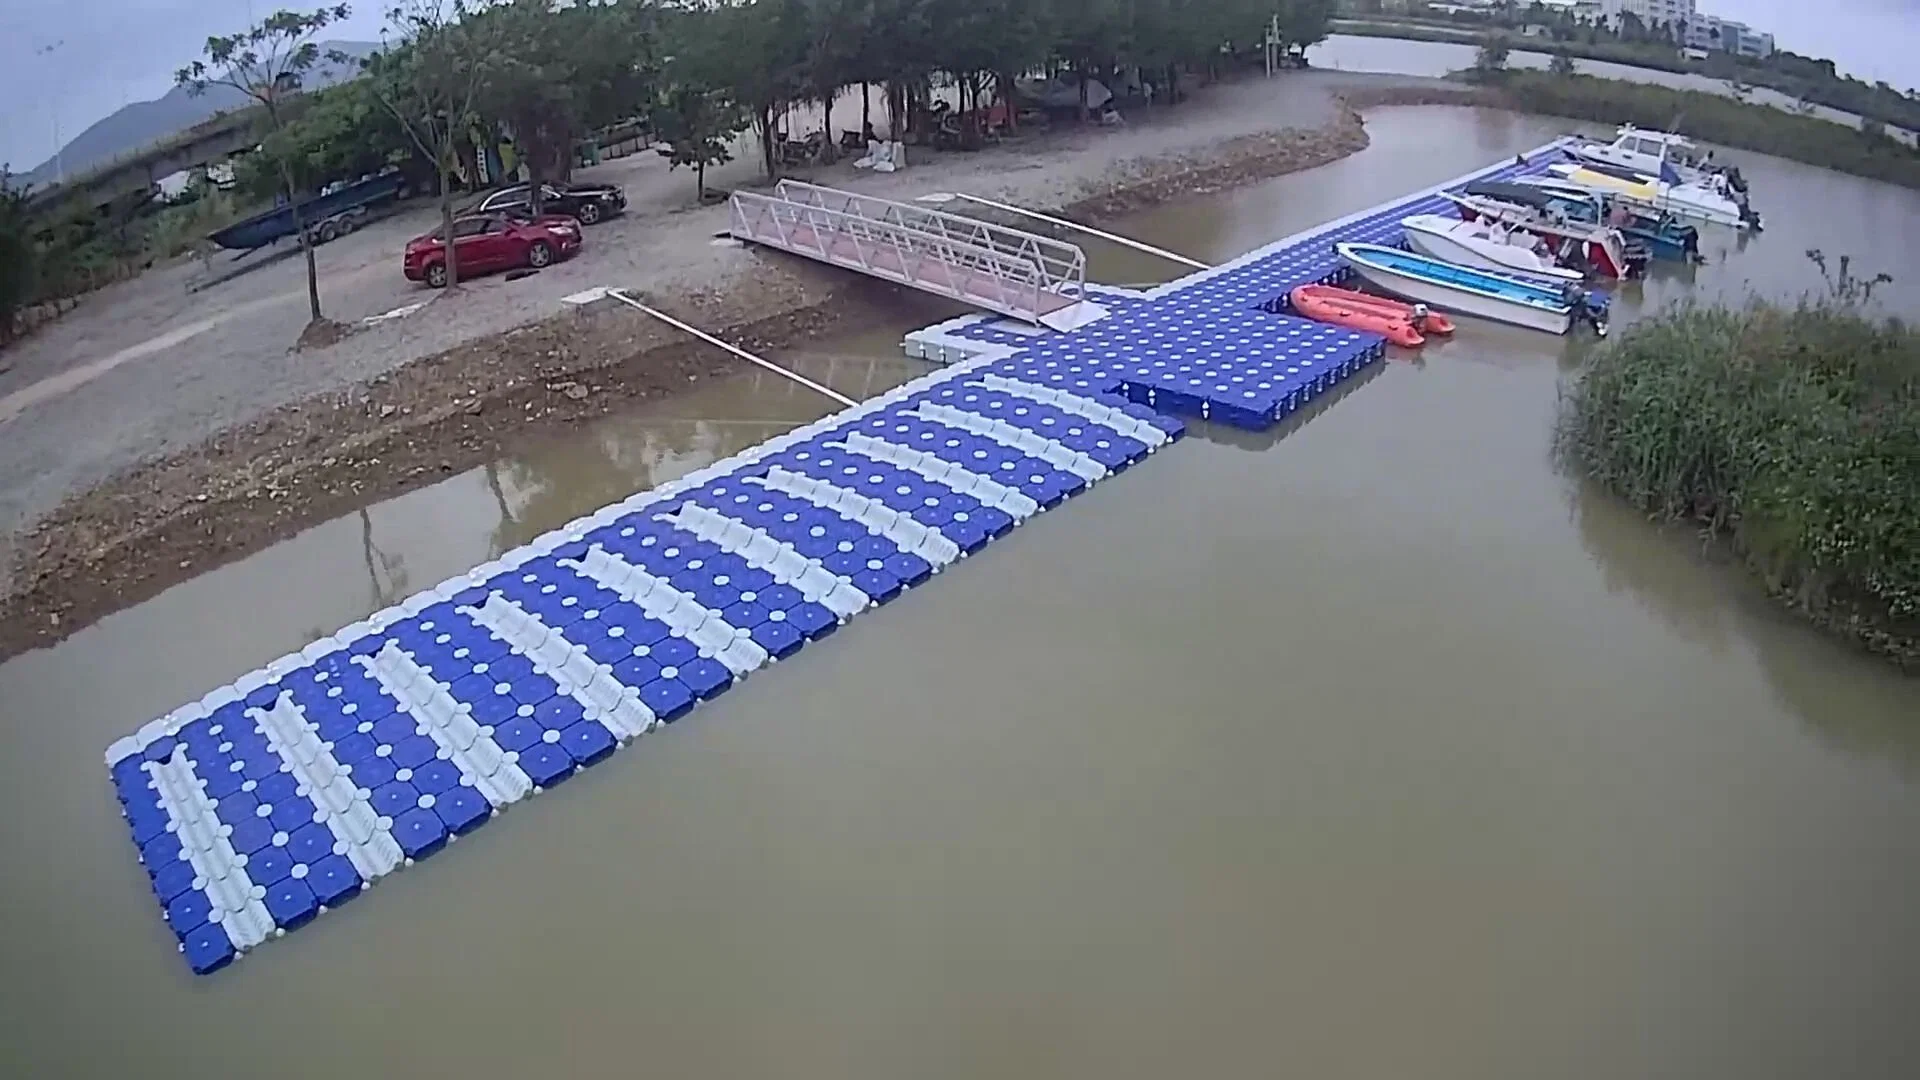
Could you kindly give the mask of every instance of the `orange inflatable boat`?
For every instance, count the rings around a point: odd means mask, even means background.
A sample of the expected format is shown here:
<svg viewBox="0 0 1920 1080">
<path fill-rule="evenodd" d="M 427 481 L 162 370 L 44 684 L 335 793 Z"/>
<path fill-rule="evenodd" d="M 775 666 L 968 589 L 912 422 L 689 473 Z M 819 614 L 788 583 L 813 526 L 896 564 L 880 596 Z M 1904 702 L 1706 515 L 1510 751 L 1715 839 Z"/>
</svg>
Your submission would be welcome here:
<svg viewBox="0 0 1920 1080">
<path fill-rule="evenodd" d="M 1395 300 L 1331 286 L 1307 285 L 1290 290 L 1289 302 L 1295 312 L 1312 320 L 1380 334 L 1393 344 L 1409 348 L 1421 346 L 1428 334 L 1446 335 L 1453 332 L 1453 324 L 1445 316 Z"/>
</svg>

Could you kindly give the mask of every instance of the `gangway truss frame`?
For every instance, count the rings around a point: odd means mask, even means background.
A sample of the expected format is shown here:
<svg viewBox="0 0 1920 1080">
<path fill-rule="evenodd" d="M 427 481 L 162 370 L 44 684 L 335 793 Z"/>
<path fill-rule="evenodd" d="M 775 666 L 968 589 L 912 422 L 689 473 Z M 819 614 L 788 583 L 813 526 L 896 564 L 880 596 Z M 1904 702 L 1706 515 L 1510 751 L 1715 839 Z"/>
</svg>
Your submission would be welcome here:
<svg viewBox="0 0 1920 1080">
<path fill-rule="evenodd" d="M 769 246 L 950 298 L 1057 331 L 1075 328 L 1105 316 L 1106 309 L 1086 298 L 1086 254 L 1077 245 L 978 219 L 828 187 L 782 179 L 770 194 L 736 191 L 730 201 L 730 233 L 737 239 Z"/>
</svg>

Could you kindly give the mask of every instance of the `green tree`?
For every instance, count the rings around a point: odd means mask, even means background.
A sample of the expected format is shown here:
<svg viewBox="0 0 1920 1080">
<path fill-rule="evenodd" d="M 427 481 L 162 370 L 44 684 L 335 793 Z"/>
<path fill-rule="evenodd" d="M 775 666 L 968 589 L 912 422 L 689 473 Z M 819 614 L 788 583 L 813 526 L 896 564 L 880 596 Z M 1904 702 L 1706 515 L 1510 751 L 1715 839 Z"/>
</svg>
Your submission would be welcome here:
<svg viewBox="0 0 1920 1080">
<path fill-rule="evenodd" d="M 695 169 L 697 197 L 704 203 L 707 192 L 704 179 L 706 168 L 732 161 L 731 142 L 750 122 L 744 111 L 724 91 L 697 85 L 674 84 L 664 90 L 649 116 L 654 132 L 665 143 L 656 150 L 668 160 L 670 169 L 685 166 Z"/>
<path fill-rule="evenodd" d="M 18 312 L 30 302 L 37 287 L 38 258 L 28 214 L 26 190 L 14 187 L 6 170 L 0 167 L 0 345 L 12 339 Z"/>
<path fill-rule="evenodd" d="M 653 65 L 654 7 L 641 3 L 573 3 L 558 7 L 553 0 L 504 0 L 476 16 L 496 24 L 498 45 L 486 67 L 477 106 L 484 119 L 504 126 L 527 164 L 537 211 L 542 182 L 564 179 L 571 172 L 575 138 L 590 126 L 645 111 L 649 104 Z"/>
<path fill-rule="evenodd" d="M 236 168 L 236 184 L 244 193 L 268 199 L 281 189 L 281 166 L 287 167 L 296 190 L 309 191 L 325 183 L 374 173 L 406 157 L 413 148 L 405 132 L 381 104 L 367 79 L 355 79 L 311 93 L 287 104 L 287 123 L 262 139 L 261 152 L 242 156 Z"/>
<path fill-rule="evenodd" d="M 303 14 L 282 9 L 250 28 L 236 35 L 208 37 L 204 47 L 205 57 L 176 71 L 175 82 L 197 95 L 213 85 L 224 85 L 244 93 L 265 110 L 271 134 L 281 133 L 288 124 L 291 100 L 300 92 L 302 81 L 321 57 L 314 37 L 327 26 L 350 15 L 350 6 L 342 4 Z M 292 211 L 296 233 L 305 248 L 306 269 L 311 321 L 319 322 L 322 318 L 313 245 L 305 242 L 305 226 L 300 205 L 300 188 L 296 186 L 293 161 L 281 155 L 276 162 Z"/>
<path fill-rule="evenodd" d="M 754 0 L 704 13 L 692 32 L 714 35 L 712 40 L 725 43 L 716 55 L 714 84 L 728 89 L 734 101 L 746 111 L 760 147 L 767 179 L 777 179 L 780 167 L 779 140 L 781 120 L 790 104 L 807 96 L 807 12 L 803 0 Z"/>
<path fill-rule="evenodd" d="M 1329 33 L 1334 6 L 1333 0 L 1267 0 L 1272 4 L 1277 4 L 1282 49 L 1302 57 L 1306 49 L 1325 40 Z"/>
<path fill-rule="evenodd" d="M 452 196 L 458 144 L 476 125 L 475 109 L 494 50 L 500 46 L 502 22 L 478 16 L 486 0 L 404 0 L 386 13 L 397 44 L 368 58 L 362 83 L 422 157 L 433 164 L 438 186 L 442 236 L 453 236 Z M 450 288 L 460 282 L 456 244 L 445 243 L 447 283 Z"/>
<path fill-rule="evenodd" d="M 1569 77 L 1577 74 L 1577 67 L 1573 57 L 1565 48 L 1555 50 L 1549 65 L 1549 72 L 1555 76 L 1564 77 Z"/>
<path fill-rule="evenodd" d="M 1510 46 L 1507 38 L 1500 33 L 1484 38 L 1477 52 L 1474 67 L 1475 71 L 1485 77 L 1496 77 L 1506 72 L 1510 55 Z"/>
</svg>

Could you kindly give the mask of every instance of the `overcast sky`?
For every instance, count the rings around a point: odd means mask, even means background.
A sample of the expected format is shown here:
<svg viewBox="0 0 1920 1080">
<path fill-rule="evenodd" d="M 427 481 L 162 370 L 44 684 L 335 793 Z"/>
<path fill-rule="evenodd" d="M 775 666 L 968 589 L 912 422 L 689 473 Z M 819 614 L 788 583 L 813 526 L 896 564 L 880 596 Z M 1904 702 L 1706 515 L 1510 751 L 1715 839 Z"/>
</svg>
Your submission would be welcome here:
<svg viewBox="0 0 1920 1080">
<path fill-rule="evenodd" d="M 171 87 L 173 71 L 199 54 L 207 35 L 233 33 L 290 0 L 0 0 L 0 161 L 23 173 L 52 155 L 58 134 L 62 142 L 126 103 L 158 97 Z M 1842 69 L 1869 79 L 1884 79 L 1904 88 L 1920 84 L 1920 0 L 1700 0 L 1701 10 L 1742 20 L 1776 35 L 1781 45 L 1797 52 L 1833 57 Z M 376 40 L 386 0 L 355 4 L 351 19 L 325 36 L 341 40 Z M 304 11 L 318 6 L 317 0 L 292 0 L 291 6 Z"/>
</svg>

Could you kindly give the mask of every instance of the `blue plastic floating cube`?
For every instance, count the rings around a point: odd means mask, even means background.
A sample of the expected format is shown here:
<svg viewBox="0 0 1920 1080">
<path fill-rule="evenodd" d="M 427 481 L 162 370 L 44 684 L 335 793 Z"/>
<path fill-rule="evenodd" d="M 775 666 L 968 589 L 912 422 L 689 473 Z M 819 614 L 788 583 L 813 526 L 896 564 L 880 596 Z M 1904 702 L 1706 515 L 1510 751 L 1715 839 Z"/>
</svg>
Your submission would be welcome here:
<svg viewBox="0 0 1920 1080">
<path fill-rule="evenodd" d="M 679 667 L 677 677 L 686 684 L 698 699 L 706 700 L 716 696 L 730 687 L 733 681 L 732 674 L 726 666 L 711 658 L 697 656 Z"/>
<path fill-rule="evenodd" d="M 225 930 L 216 924 L 202 923 L 181 939 L 184 953 L 192 970 L 197 974 L 208 974 L 225 967 L 235 959 L 237 952 Z"/>
<path fill-rule="evenodd" d="M 417 807 L 394 818 L 393 833 L 395 839 L 407 857 L 415 859 L 427 858 L 443 847 L 449 834 L 443 821 L 430 810 Z"/>
<path fill-rule="evenodd" d="M 319 901 L 312 890 L 303 880 L 290 877 L 268 887 L 264 903 L 277 925 L 284 929 L 293 929 L 309 921 L 318 913 Z"/>
<path fill-rule="evenodd" d="M 557 745 L 543 741 L 521 753 L 517 764 L 535 784 L 544 787 L 551 787 L 569 778 L 574 770 L 574 761 L 568 753 Z"/>
<path fill-rule="evenodd" d="M 559 744 L 580 766 L 590 766 L 610 755 L 617 746 L 617 742 L 604 725 L 595 720 L 581 720 L 562 731 Z"/>
<path fill-rule="evenodd" d="M 464 835 L 488 821 L 491 816 L 491 806 L 484 797 L 470 787 L 457 786 L 436 797 L 433 809 L 454 835 Z"/>
<path fill-rule="evenodd" d="M 329 855 L 309 865 L 305 882 L 321 905 L 336 907 L 353 899 L 360 893 L 362 880 L 349 861 L 343 856 Z"/>
<path fill-rule="evenodd" d="M 640 698 L 661 721 L 670 723 L 691 709 L 695 700 L 691 690 L 676 678 L 666 676 L 664 667 L 662 677 L 640 687 Z"/>
</svg>

